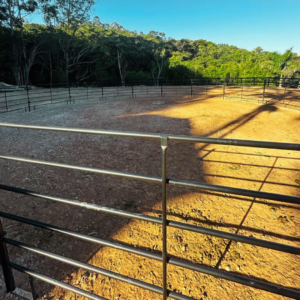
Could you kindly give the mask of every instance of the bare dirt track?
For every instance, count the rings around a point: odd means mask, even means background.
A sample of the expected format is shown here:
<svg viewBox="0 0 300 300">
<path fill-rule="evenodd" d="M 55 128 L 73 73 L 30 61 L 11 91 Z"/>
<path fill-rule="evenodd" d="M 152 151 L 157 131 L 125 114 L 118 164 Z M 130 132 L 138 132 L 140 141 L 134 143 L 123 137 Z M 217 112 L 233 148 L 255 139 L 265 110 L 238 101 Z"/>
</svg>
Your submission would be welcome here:
<svg viewBox="0 0 300 300">
<path fill-rule="evenodd" d="M 84 104 L 48 106 L 30 113 L 13 113 L 0 116 L 2 122 L 43 125 L 177 134 L 300 143 L 300 112 L 272 105 L 264 105 L 202 97 L 198 98 L 169 98 L 145 99 L 141 98 L 102 102 L 98 104 Z M 170 142 L 168 153 L 168 176 L 170 177 L 299 196 L 300 164 L 300 154 L 293 151 L 247 148 L 220 145 L 186 144 Z M 161 155 L 159 142 L 148 140 L 0 128 L 1 155 L 19 156 L 71 164 L 160 176 Z M 228 194 L 200 192 L 174 187 L 168 187 L 168 218 L 188 223 L 296 246 L 300 246 L 300 215 L 299 206 L 243 197 L 235 197 Z M 161 215 L 161 190 L 160 185 L 82 172 L 1 160 L 1 183 L 34 190 L 48 194 L 157 216 Z M 300 290 L 300 259 L 296 256 L 262 248 L 175 229 L 168 229 L 168 250 L 171 255 L 239 274 L 261 279 Z M 134 221 L 29 197 L 1 191 L 0 196 L 1 210 L 76 230 L 89 235 L 118 241 L 161 252 L 161 240 L 162 234 L 160 226 L 140 221 Z M 4 225 L 9 237 L 25 242 L 56 253 L 157 285 L 162 283 L 161 263 L 121 251 L 95 245 L 59 234 L 10 221 L 4 219 Z M 22 250 L 9 247 L 11 260 L 110 299 L 160 299 L 160 295 L 83 270 L 78 270 Z M 197 299 L 283 299 L 285 298 L 184 269 L 169 266 L 169 288 Z M 41 299 L 75 299 L 74 294 L 35 281 Z M 29 290 L 28 278 L 16 272 L 17 286 Z"/>
</svg>

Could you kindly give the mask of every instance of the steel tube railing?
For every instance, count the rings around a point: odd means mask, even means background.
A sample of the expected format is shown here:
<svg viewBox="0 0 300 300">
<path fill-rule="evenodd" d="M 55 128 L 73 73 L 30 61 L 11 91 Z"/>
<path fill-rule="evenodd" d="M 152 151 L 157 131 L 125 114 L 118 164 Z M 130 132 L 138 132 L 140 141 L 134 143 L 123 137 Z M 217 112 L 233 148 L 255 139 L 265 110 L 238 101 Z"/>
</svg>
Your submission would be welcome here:
<svg viewBox="0 0 300 300">
<path fill-rule="evenodd" d="M 300 292 L 296 291 L 283 287 L 278 286 L 270 283 L 230 273 L 231 272 L 222 271 L 208 266 L 192 263 L 188 261 L 171 257 L 168 257 L 168 264 L 170 264 L 181 267 L 196 271 L 216 277 L 225 279 L 234 282 L 267 291 L 277 294 L 289 297 L 296 299 L 300 299 Z M 110 242 L 104 241 L 98 238 L 95 238 L 78 233 L 53 225 L 32 220 L 22 217 L 6 213 L 0 212 L 0 216 L 6 218 L 24 223 L 42 228 L 47 229 L 72 236 L 80 239 L 125 251 L 150 258 L 160 261 L 164 261 L 161 255 L 148 252 L 144 250 L 139 250 L 132 247 Z"/>
<path fill-rule="evenodd" d="M 201 143 L 216 144 L 234 146 L 248 147 L 263 148 L 275 149 L 290 150 L 300 151 L 300 144 L 290 143 L 283 143 L 263 141 L 257 141 L 233 139 L 224 139 L 196 136 L 169 135 L 167 134 L 154 134 L 135 132 L 116 131 L 104 130 L 83 129 L 75 128 L 50 127 L 46 126 L 39 126 L 18 124 L 6 123 L 0 123 L 0 127 L 21 128 L 25 129 L 42 130 L 54 131 L 76 133 L 88 134 L 101 135 L 113 136 L 128 137 L 136 137 L 152 139 L 158 139 L 160 140 L 162 136 L 167 136 L 170 141 Z"/>
<path fill-rule="evenodd" d="M 20 124 L 4 123 L 0 123 L 0 127 L 20 128 L 23 129 L 43 130 L 54 131 L 65 132 L 76 133 L 87 134 L 100 135 L 128 137 L 136 137 L 154 139 L 160 139 L 162 135 L 156 134 L 145 133 L 133 132 L 125 132 L 106 130 L 81 129 L 79 128 L 68 128 L 56 127 L 40 126 L 28 125 Z"/>
<path fill-rule="evenodd" d="M 281 194 L 251 190 L 224 186 L 197 182 L 183 180 L 173 179 L 168 179 L 168 184 L 176 186 L 206 190 L 226 193 L 245 196 L 249 197 L 260 198 L 282 202 L 289 203 L 300 204 L 300 197 Z"/>
<path fill-rule="evenodd" d="M 35 160 L 17 157 L 4 156 L 0 156 L 0 160 L 1 158 L 3 159 L 17 161 L 31 163 L 49 166 L 77 170 L 86 172 L 90 172 L 100 174 L 119 176 L 126 178 L 152 182 L 161 182 L 161 179 L 158 177 L 143 175 L 132 173 L 117 171 L 98 169 L 94 168 L 77 166 L 53 162 L 47 162 L 39 160 Z"/>
<path fill-rule="evenodd" d="M 32 277 L 48 283 L 52 285 L 60 287 L 70 291 L 76 294 L 95 300 L 108 300 L 107 298 L 103 298 L 103 297 L 92 294 L 93 293 L 88 292 L 76 287 L 57 280 L 42 274 L 36 271 L 19 265 L 14 263 L 10 263 L 10 266 L 14 269 L 18 271 L 26 274 Z"/>
<path fill-rule="evenodd" d="M 241 242 L 279 251 L 300 255 L 300 248 L 225 232 L 189 224 L 172 221 L 167 219 L 167 192 L 166 188 L 168 184 L 177 186 L 200 189 L 272 200 L 288 203 L 300 204 L 300 197 L 250 190 L 170 178 L 166 174 L 166 152 L 168 139 L 172 141 L 216 144 L 233 146 L 252 147 L 300 151 L 300 144 L 253 141 L 211 138 L 205 137 L 153 134 L 134 132 L 127 132 L 70 128 L 36 126 L 0 123 L 0 127 L 5 127 L 55 131 L 77 133 L 131 137 L 136 137 L 152 139 L 160 139 L 162 152 L 162 176 L 158 177 L 125 172 L 92 168 L 66 164 L 8 156 L 0 156 L 3 159 L 63 168 L 108 175 L 119 176 L 125 178 L 140 180 L 162 184 L 162 218 L 153 217 L 77 201 L 45 195 L 32 191 L 0 184 L 0 189 L 81 207 L 129 218 L 133 218 L 162 225 L 163 233 L 163 245 L 161 254 L 140 249 L 127 245 L 92 237 L 57 226 L 6 213 L 0 211 L 0 216 L 27 224 L 47 229 L 87 241 L 125 251 L 163 262 L 163 288 L 158 287 L 135 280 L 134 284 L 162 294 L 164 300 L 168 297 L 176 299 L 193 299 L 167 290 L 167 265 L 171 264 L 210 275 L 284 296 L 300 299 L 300 292 L 273 284 L 212 268 L 208 266 L 195 264 L 188 261 L 167 256 L 167 226 L 171 227 Z M 14 245 L 79 267 L 94 268 L 103 274 L 105 270 L 69 259 L 4 237 L 1 243 L 6 242 Z M 119 276 L 120 280 L 130 283 L 131 278 L 114 273 L 111 276 Z M 31 272 L 37 276 L 32 270 L 11 263 L 11 267 L 17 266 L 20 271 Z M 91 294 L 92 299 L 105 299 Z"/>
<path fill-rule="evenodd" d="M 168 295 L 167 284 L 167 266 L 168 262 L 167 251 L 167 200 L 167 156 L 168 138 L 166 137 L 162 137 L 161 140 L 161 148 L 162 160 L 161 158 L 162 166 L 161 164 L 162 182 L 162 227 L 163 235 L 162 248 L 163 270 L 163 300 L 167 300 Z"/>
<path fill-rule="evenodd" d="M 127 283 L 131 284 L 138 287 L 143 288 L 148 290 L 159 294 L 163 294 L 163 289 L 160 287 L 126 276 L 104 269 L 88 264 L 84 263 L 47 251 L 38 248 L 18 241 L 7 238 L 4 238 L 6 243 L 44 256 L 48 257 L 57 261 L 61 262 L 80 268 L 87 270 Z M 193 300 L 194 298 L 189 297 L 176 293 L 177 292 L 168 291 L 168 296 L 171 298 L 181 300 Z"/>
<path fill-rule="evenodd" d="M 250 190 L 210 184 L 183 180 L 167 178 L 167 184 L 191 188 L 215 191 L 258 198 L 261 198 L 283 202 L 300 204 L 300 197 L 259 191 Z M 17 157 L 3 156 L 0 155 L 0 159 L 3 159 L 17 161 L 36 164 L 63 168 L 95 173 L 108 175 L 119 176 L 126 178 L 152 182 L 157 183 L 162 183 L 162 178 L 153 176 L 130 173 L 110 170 L 106 170 L 86 167 L 72 165 L 53 162 L 49 162 L 24 158 Z"/>
<path fill-rule="evenodd" d="M 130 84 L 124 87 L 118 87 L 120 83 L 116 82 L 97 83 L 90 83 L 95 87 L 90 89 L 89 85 L 85 86 L 78 86 L 78 84 L 71 86 L 65 83 L 61 85 L 48 86 L 42 85 L 46 90 L 41 89 L 35 90 L 25 89 L 27 90 L 13 92 L 7 94 L 8 90 L 3 93 L 6 101 L 6 107 L 5 112 L 14 111 L 10 109 L 10 104 L 14 101 L 26 101 L 22 104 L 22 109 L 26 108 L 29 112 L 32 107 L 54 103 L 55 104 L 60 102 L 53 102 L 53 97 L 61 99 L 65 99 L 65 103 L 75 103 L 75 101 L 95 101 L 105 99 L 143 97 L 147 96 L 169 97 L 173 95 L 182 96 L 198 96 L 204 94 L 208 95 L 214 88 L 222 88 L 222 91 L 212 91 L 214 96 L 223 96 L 223 99 L 234 98 L 253 100 L 257 100 L 266 103 L 270 100 L 266 100 L 264 96 L 270 97 L 274 100 L 279 102 L 286 99 L 290 100 L 286 95 L 287 88 L 294 93 L 298 93 L 296 87 L 299 87 L 299 80 L 288 79 L 287 81 L 283 81 L 272 78 L 258 78 L 254 79 L 250 78 L 238 78 L 229 80 L 222 78 L 216 79 L 209 78 L 204 80 L 192 79 L 181 81 L 164 80 L 159 83 L 159 86 L 155 83 L 151 81 L 143 81 L 144 87 L 139 86 L 140 82 L 130 82 Z M 39 100 L 49 96 L 49 102 L 41 105 Z M 283 99 L 277 99 L 280 91 L 284 91 L 283 95 Z M 248 91 L 252 91 L 251 96 L 243 93 L 244 88 Z M 273 94 L 266 90 L 272 89 Z M 277 87 L 281 85 L 285 90 Z M 288 104 L 294 107 L 298 105 Z"/>
<path fill-rule="evenodd" d="M 216 277 L 244 285 L 254 288 L 270 292 L 276 294 L 288 297 L 295 299 L 300 299 L 300 292 L 298 291 L 283 287 L 264 281 L 251 278 L 247 278 L 247 277 L 220 270 L 215 268 L 189 262 L 173 258 L 170 258 L 168 263 L 176 266 L 185 268 Z"/>
<path fill-rule="evenodd" d="M 279 251 L 284 252 L 300 255 L 300 248 L 288 245 L 268 241 L 259 239 L 221 231 L 215 229 L 211 229 L 190 224 L 167 220 L 167 226 L 171 227 L 213 236 L 217 237 L 236 241 L 271 249 Z M 91 209 L 96 211 L 101 212 L 117 215 L 123 217 L 142 220 L 148 222 L 159 224 L 163 224 L 163 219 L 159 218 L 131 212 L 120 210 L 113 208 L 107 207 L 103 207 L 95 204 L 91 204 L 84 202 L 51 196 L 27 190 L 9 186 L 0 184 L 0 190 L 10 191 L 22 194 L 53 201 L 76 206 L 82 207 L 87 209 Z"/>
<path fill-rule="evenodd" d="M 138 249 L 127 245 L 98 238 L 79 233 L 65 228 L 50 224 L 30 219 L 0 211 L 0 216 L 16 221 L 30 225 L 60 233 L 80 239 L 85 241 L 90 242 L 104 246 L 107 246 L 116 249 L 143 256 L 148 258 L 157 260 L 161 260 L 161 256 L 158 254 L 143 250 Z"/>
<path fill-rule="evenodd" d="M 233 139 L 224 139 L 207 137 L 187 136 L 172 135 L 168 135 L 169 140 L 172 140 L 182 142 L 204 143 L 213 144 L 225 145 L 232 146 L 249 147 L 260 148 L 279 149 L 286 150 L 291 150 L 300 151 L 300 144 L 290 143 L 281 143 L 277 142 L 259 141 L 245 140 Z"/>
<path fill-rule="evenodd" d="M 90 203 L 67 199 L 43 194 L 29 190 L 14 187 L 6 185 L 0 184 L 0 190 L 4 190 L 18 193 L 34 197 L 45 199 L 70 205 L 82 207 L 83 208 L 97 211 L 116 215 L 128 218 L 132 218 L 150 222 L 155 223 L 162 224 L 162 219 L 154 217 L 127 211 L 120 210 L 113 208 L 109 207 L 105 207 Z"/>
</svg>

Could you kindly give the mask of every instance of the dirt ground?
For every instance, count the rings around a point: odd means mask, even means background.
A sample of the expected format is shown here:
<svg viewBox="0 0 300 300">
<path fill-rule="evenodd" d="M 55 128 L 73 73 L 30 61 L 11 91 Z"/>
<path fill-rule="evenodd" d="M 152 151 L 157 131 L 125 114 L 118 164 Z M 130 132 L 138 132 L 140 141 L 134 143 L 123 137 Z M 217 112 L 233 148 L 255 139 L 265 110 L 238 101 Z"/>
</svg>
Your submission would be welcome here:
<svg viewBox="0 0 300 300">
<path fill-rule="evenodd" d="M 28 113 L 11 113 L 0 116 L 1 122 L 12 122 L 26 124 L 147 132 L 300 143 L 300 112 L 274 105 L 262 105 L 210 97 L 195 98 L 139 98 L 103 102 L 96 104 L 53 105 Z M 291 151 L 169 142 L 168 153 L 168 177 L 299 196 L 300 166 L 300 153 Z M 84 166 L 160 176 L 161 161 L 160 144 L 156 141 L 139 139 L 0 128 L 1 146 L 1 155 L 19 156 Z M 300 215 L 299 206 L 226 194 L 192 190 L 168 186 L 168 219 L 296 246 L 300 247 Z M 149 183 L 90 173 L 1 160 L 1 183 L 29 189 L 48 194 L 161 217 L 161 188 L 159 184 Z M 260 279 L 300 291 L 300 257 L 276 251 L 176 229 L 168 228 L 168 251 L 170 255 L 230 272 Z M 153 251 L 161 251 L 161 226 L 142 221 L 131 220 L 4 191 L 0 191 L 1 210 L 75 230 L 86 234 L 141 247 Z M 88 263 L 157 285 L 162 285 L 162 267 L 160 262 L 106 247 L 102 247 L 59 234 L 3 219 L 4 227 L 10 237 L 58 254 Z M 9 246 L 10 259 L 15 262 L 109 299 L 161 299 L 160 295 L 84 270 L 76 269 L 32 253 Z M 173 266 L 168 266 L 168 289 L 199 299 L 288 299 L 283 297 Z M 75 300 L 74 294 L 48 285 L 36 280 L 35 285 L 41 299 Z M 14 271 L 18 287 L 30 290 L 27 276 Z"/>
</svg>

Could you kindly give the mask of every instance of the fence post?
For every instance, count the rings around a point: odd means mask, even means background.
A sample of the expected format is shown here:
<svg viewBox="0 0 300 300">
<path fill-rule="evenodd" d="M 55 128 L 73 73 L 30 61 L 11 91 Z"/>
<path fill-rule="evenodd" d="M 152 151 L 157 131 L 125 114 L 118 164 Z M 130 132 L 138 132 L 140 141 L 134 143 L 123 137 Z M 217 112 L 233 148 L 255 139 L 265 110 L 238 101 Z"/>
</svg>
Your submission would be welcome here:
<svg viewBox="0 0 300 300">
<path fill-rule="evenodd" d="M 163 239 L 162 255 L 163 263 L 163 300 L 167 300 L 168 295 L 167 286 L 167 265 L 168 261 L 167 254 L 167 157 L 168 137 L 166 136 L 161 136 L 161 140 L 162 162 L 162 217 L 163 221 L 162 225 Z"/>
<path fill-rule="evenodd" d="M 0 256 L 3 273 L 5 282 L 6 288 L 7 293 L 13 292 L 16 288 L 13 275 L 12 270 L 9 264 L 9 257 L 7 249 L 6 244 L 3 239 L 5 234 L 2 223 L 1 218 L 0 220 Z"/>
<path fill-rule="evenodd" d="M 241 79 L 241 100 L 243 97 L 243 79 Z"/>
<path fill-rule="evenodd" d="M 161 84 L 161 97 L 163 97 L 163 92 L 162 81 Z"/>
<path fill-rule="evenodd" d="M 6 111 L 8 111 L 8 105 L 7 100 L 6 87 L 4 90 L 5 101 Z"/>
<path fill-rule="evenodd" d="M 191 98 L 193 95 L 193 80 L 191 78 Z"/>
<path fill-rule="evenodd" d="M 89 100 L 89 92 L 88 94 L 89 88 L 87 84 L 87 100 Z"/>
<path fill-rule="evenodd" d="M 103 101 L 104 94 L 103 90 L 103 86 L 101 87 L 102 95 L 102 99 Z"/>
<path fill-rule="evenodd" d="M 266 79 L 264 79 L 263 93 L 263 102 L 264 104 L 265 95 L 266 83 Z"/>
<path fill-rule="evenodd" d="M 29 93 L 29 89 L 28 85 L 26 85 L 27 95 L 28 108 L 29 112 L 31 111 L 31 107 Z"/>
<path fill-rule="evenodd" d="M 31 276 L 29 276 L 29 281 L 31 289 L 32 297 L 33 300 L 37 300 L 38 299 L 38 295 L 35 289 L 34 284 L 33 277 Z"/>
<path fill-rule="evenodd" d="M 134 97 L 134 93 L 133 84 L 132 85 L 132 99 Z"/>
</svg>

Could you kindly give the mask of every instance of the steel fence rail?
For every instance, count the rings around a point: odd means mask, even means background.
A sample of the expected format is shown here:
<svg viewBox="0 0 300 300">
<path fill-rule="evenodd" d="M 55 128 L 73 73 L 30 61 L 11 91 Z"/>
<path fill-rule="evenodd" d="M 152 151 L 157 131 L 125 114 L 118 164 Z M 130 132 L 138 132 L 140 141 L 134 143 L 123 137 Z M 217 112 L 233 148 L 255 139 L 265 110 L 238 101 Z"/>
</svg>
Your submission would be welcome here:
<svg viewBox="0 0 300 300">
<path fill-rule="evenodd" d="M 94 237 L 76 232 L 62 227 L 30 219 L 0 211 L 0 216 L 9 219 L 20 222 L 26 224 L 49 230 L 70 236 L 89 242 L 104 246 L 110 247 L 116 249 L 139 255 L 152 259 L 157 260 L 161 260 L 161 256 L 157 253 L 154 253 L 149 251 L 138 249 L 132 246 L 128 246 L 128 245 L 110 241 Z"/>
<path fill-rule="evenodd" d="M 116 215 L 128 218 L 132 218 L 159 224 L 162 224 L 162 219 L 154 217 L 122 210 L 117 209 L 109 207 L 105 207 L 94 204 L 79 201 L 56 197 L 39 193 L 34 191 L 29 190 L 10 186 L 6 185 L 0 184 L 0 190 L 4 190 L 22 194 L 38 198 L 45 199 L 61 203 L 66 204 L 77 206 L 83 208 L 97 211 Z"/>
<path fill-rule="evenodd" d="M 216 269 L 205 265 L 201 265 L 184 260 L 175 258 L 168 256 L 167 258 L 168 264 L 174 265 L 209 275 L 245 285 L 255 288 L 296 299 L 300 299 L 300 292 L 263 281 L 258 280 Z M 134 247 L 123 244 L 113 242 L 105 241 L 101 239 L 92 237 L 57 226 L 51 224 L 45 223 L 6 213 L 0 211 L 0 216 L 27 224 L 61 233 L 87 241 L 110 247 L 156 260 L 161 261 L 163 260 L 162 256 L 157 253 L 152 253 L 148 251 L 134 248 Z"/>
<path fill-rule="evenodd" d="M 204 190 L 209 190 L 213 191 L 233 194 L 246 196 L 250 197 L 261 198 L 283 202 L 290 203 L 300 204 L 300 197 L 259 191 L 230 187 L 197 182 L 190 181 L 170 178 L 166 178 L 166 183 L 172 185 Z M 151 182 L 156 183 L 161 183 L 163 179 L 160 177 L 130 173 L 111 170 L 98 169 L 94 168 L 65 164 L 54 162 L 49 162 L 40 160 L 36 160 L 25 158 L 18 157 L 4 156 L 0 155 L 0 159 L 29 163 L 42 165 L 62 168 L 94 173 L 101 174 L 123 177 L 123 178 L 132 179 Z"/>
<path fill-rule="evenodd" d="M 230 281 L 244 285 L 254 288 L 270 292 L 276 294 L 295 299 L 300 299 L 300 291 L 294 290 L 276 285 L 268 282 L 251 278 L 247 278 L 247 277 L 224 271 L 211 267 L 203 265 L 195 264 L 177 259 L 173 258 L 169 258 L 169 263 L 179 267 L 186 268 L 192 270 L 212 276 Z"/>
<path fill-rule="evenodd" d="M 59 255 L 53 253 L 15 240 L 5 238 L 4 241 L 9 244 L 18 247 L 50 258 L 73 266 L 87 270 L 124 282 L 159 294 L 163 294 L 163 289 L 160 287 L 126 276 L 104 269 L 88 264 L 77 261 L 63 256 Z M 196 299 L 183 295 L 177 293 L 169 290 L 167 296 L 173 299 L 184 300 L 194 300 Z"/>
<path fill-rule="evenodd" d="M 214 236 L 220 238 L 232 240 L 258 246 L 275 250 L 288 253 L 300 255 L 300 248 L 288 245 L 268 241 L 259 239 L 226 232 L 214 229 L 207 228 L 180 222 L 169 220 L 167 220 L 167 226 L 179 229 L 186 230 L 203 234 Z M 161 218 L 149 216 L 142 214 L 121 210 L 113 208 L 100 206 L 95 204 L 89 204 L 89 203 L 46 195 L 32 191 L 14 187 L 0 184 L 0 190 L 4 190 L 18 193 L 26 195 L 49 200 L 61 203 L 66 204 L 72 205 L 105 213 L 107 213 L 127 218 L 142 220 L 148 222 L 159 224 L 163 224 L 163 219 Z"/>
<path fill-rule="evenodd" d="M 42 274 L 34 270 L 25 267 L 14 263 L 10 263 L 10 266 L 14 269 L 18 271 L 26 274 L 32 277 L 48 283 L 52 285 L 60 287 L 70 291 L 74 293 L 88 298 L 94 300 L 109 300 L 109 299 L 98 296 L 71 285 L 65 283 L 54 279 L 45 275 Z"/>
<path fill-rule="evenodd" d="M 125 172 L 109 170 L 99 169 L 94 168 L 77 166 L 73 165 L 59 163 L 53 162 L 48 162 L 40 160 L 35 160 L 24 158 L 16 157 L 4 156 L 0 156 L 0 159 L 3 159 L 17 161 L 21 162 L 37 164 L 55 167 L 77 170 L 86 172 L 90 172 L 100 174 L 110 175 L 114 176 L 118 176 L 130 179 L 136 179 L 144 181 L 155 182 L 161 182 L 161 179 L 158 177 L 151 176 Z"/>
<path fill-rule="evenodd" d="M 1 217 L 46 229 L 89 242 L 139 255 L 162 262 L 162 273 L 163 283 L 162 288 L 152 285 L 115 273 L 110 273 L 112 277 L 129 283 L 133 280 L 133 285 L 139 286 L 163 295 L 164 300 L 168 297 L 175 299 L 194 299 L 168 290 L 167 285 L 167 264 L 174 265 L 238 283 L 288 297 L 300 299 L 300 292 L 289 288 L 280 286 L 267 282 L 220 270 L 204 265 L 195 264 L 189 261 L 169 256 L 167 249 L 167 228 L 171 227 L 244 243 L 293 254 L 300 255 L 300 248 L 292 246 L 221 231 L 190 224 L 167 220 L 167 185 L 171 185 L 219 192 L 278 201 L 285 203 L 300 204 L 300 197 L 230 187 L 177 179 L 167 178 L 167 157 L 168 141 L 216 144 L 232 146 L 253 147 L 300 151 L 300 144 L 283 143 L 212 138 L 192 136 L 187 136 L 115 131 L 52 127 L 0 123 L 0 127 L 36 130 L 46 130 L 63 132 L 113 136 L 146 138 L 160 141 L 162 157 L 162 170 L 161 177 L 87 167 L 25 158 L 1 155 L 0 159 L 29 163 L 107 175 L 118 176 L 123 178 L 146 181 L 161 184 L 162 190 L 162 218 L 154 217 L 140 214 L 63 198 L 55 197 L 37 192 L 16 187 L 0 184 L 0 189 L 56 202 L 90 209 L 123 217 L 137 219 L 162 225 L 162 252 L 158 253 L 138 248 L 125 244 L 93 237 L 54 225 L 30 219 L 0 211 Z M 83 263 L 10 239 L 4 238 L 3 233 L 0 242 L 0 255 L 2 260 L 6 262 L 3 270 L 6 280 L 10 280 L 8 265 L 31 276 L 70 290 L 92 299 L 105 299 L 79 289 L 75 291 L 70 286 L 22 266 L 10 263 L 6 248 L 6 243 L 76 266 L 104 273 L 106 270 Z M 6 283 L 8 291 L 12 291 L 15 282 Z M 0 233 L 4 231 L 0 221 Z"/>
<path fill-rule="evenodd" d="M 69 128 L 46 126 L 39 126 L 19 124 L 9 123 L 4 123 L 0 122 L 0 127 L 6 127 L 23 129 L 42 130 L 63 132 L 76 133 L 98 135 L 116 136 L 123 137 L 134 137 L 150 139 L 157 139 L 159 140 L 163 137 L 167 137 L 171 141 L 183 142 L 202 143 L 214 144 L 245 147 L 266 148 L 272 149 L 291 150 L 300 151 L 300 144 L 292 143 L 286 143 L 263 141 L 244 140 L 234 139 L 226 139 L 197 136 L 171 135 L 173 134 L 155 134 L 138 132 L 122 131 L 101 130 L 87 129 L 73 128 Z"/>
<path fill-rule="evenodd" d="M 300 78 L 269 78 L 252 77 L 248 78 L 211 78 L 174 80 L 162 79 L 157 81 L 149 80 L 128 81 L 125 85 L 117 81 L 102 81 L 90 82 L 86 84 L 65 82 L 60 84 L 47 84 L 37 85 L 32 90 L 31 86 L 27 86 L 21 90 L 16 90 L 0 89 L 0 96 L 5 104 L 1 109 L 1 112 L 9 112 L 14 111 L 12 102 L 19 102 L 14 106 L 19 106 L 26 111 L 36 110 L 35 108 L 43 105 L 63 103 L 71 104 L 80 101 L 97 101 L 105 99 L 122 98 L 151 97 L 164 97 L 185 96 L 192 97 L 206 95 L 218 96 L 224 99 L 245 99 L 253 101 L 257 101 L 265 104 L 269 103 L 270 98 L 279 103 L 284 103 L 284 99 L 288 99 L 288 94 L 291 90 L 295 93 L 299 92 L 300 82 Z M 300 108 L 300 105 L 288 104 L 293 108 Z M 46 98 L 50 101 L 42 100 Z"/>
</svg>

